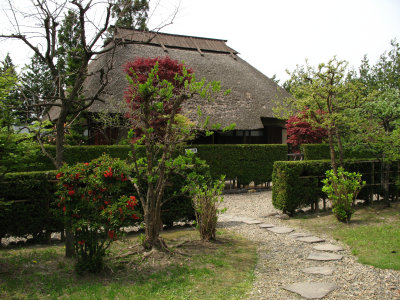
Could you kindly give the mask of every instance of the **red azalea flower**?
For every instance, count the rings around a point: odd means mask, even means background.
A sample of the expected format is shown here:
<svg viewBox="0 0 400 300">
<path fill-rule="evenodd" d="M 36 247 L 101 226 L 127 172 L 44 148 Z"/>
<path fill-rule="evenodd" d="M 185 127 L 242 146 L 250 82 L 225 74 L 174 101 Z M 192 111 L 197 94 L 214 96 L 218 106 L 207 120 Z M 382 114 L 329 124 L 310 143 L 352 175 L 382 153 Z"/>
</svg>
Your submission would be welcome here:
<svg viewBox="0 0 400 300">
<path fill-rule="evenodd" d="M 109 233 L 108 234 L 109 238 L 113 240 L 116 239 L 116 235 L 114 231 L 115 230 L 111 230 L 107 232 Z"/>
<path fill-rule="evenodd" d="M 73 196 L 75 193 L 75 191 L 73 190 L 69 190 L 68 193 L 69 196 Z"/>
<path fill-rule="evenodd" d="M 64 213 L 66 210 L 66 206 L 63 206 L 63 209 L 62 209 Z"/>
<path fill-rule="evenodd" d="M 90 164 L 86 162 L 86 163 L 83 164 L 86 166 L 88 166 Z"/>
<path fill-rule="evenodd" d="M 85 241 L 78 241 L 79 246 L 80 245 L 84 245 L 85 243 Z"/>
<path fill-rule="evenodd" d="M 122 208 L 120 206 L 119 211 L 121 215 L 123 212 Z"/>
<path fill-rule="evenodd" d="M 89 195 L 92 195 L 93 193 L 92 189 L 91 191 L 90 189 L 88 192 Z"/>
<path fill-rule="evenodd" d="M 58 173 L 56 176 L 57 179 L 61 178 L 64 174 L 62 173 Z"/>
<path fill-rule="evenodd" d="M 131 218 L 132 216 L 132 219 L 138 220 L 139 218 L 136 214 L 132 214 Z"/>
<path fill-rule="evenodd" d="M 107 205 L 109 204 L 109 201 L 104 201 L 104 204 Z"/>
<path fill-rule="evenodd" d="M 80 178 L 80 173 L 77 173 L 75 176 L 75 178 L 76 180 Z"/>
</svg>

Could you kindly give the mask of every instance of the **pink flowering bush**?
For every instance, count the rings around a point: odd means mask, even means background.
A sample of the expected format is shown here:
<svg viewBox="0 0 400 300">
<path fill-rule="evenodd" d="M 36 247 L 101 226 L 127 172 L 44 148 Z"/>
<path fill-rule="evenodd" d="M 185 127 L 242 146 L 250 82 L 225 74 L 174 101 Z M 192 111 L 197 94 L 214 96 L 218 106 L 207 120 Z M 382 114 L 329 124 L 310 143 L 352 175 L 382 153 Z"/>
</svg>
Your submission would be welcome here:
<svg viewBox="0 0 400 300">
<path fill-rule="evenodd" d="M 130 183 L 128 179 L 129 169 L 126 163 L 118 159 L 114 159 L 105 155 L 88 163 L 81 163 L 71 166 L 66 165 L 62 167 L 57 175 L 58 183 L 58 204 L 65 218 L 66 225 L 71 227 L 74 237 L 74 244 L 77 257 L 76 272 L 81 273 L 85 271 L 92 272 L 99 272 L 103 267 L 103 259 L 110 244 L 122 235 L 121 227 L 132 224 L 140 218 L 136 209 L 137 203 L 135 196 L 127 196 L 122 193 Z"/>
</svg>

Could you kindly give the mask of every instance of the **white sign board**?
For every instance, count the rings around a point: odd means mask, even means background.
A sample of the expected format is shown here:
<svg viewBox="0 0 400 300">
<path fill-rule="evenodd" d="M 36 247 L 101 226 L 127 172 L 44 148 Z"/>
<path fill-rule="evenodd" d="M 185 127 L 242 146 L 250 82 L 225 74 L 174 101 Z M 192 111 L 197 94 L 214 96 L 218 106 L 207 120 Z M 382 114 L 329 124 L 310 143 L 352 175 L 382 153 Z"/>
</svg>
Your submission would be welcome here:
<svg viewBox="0 0 400 300">
<path fill-rule="evenodd" d="M 192 152 L 193 153 L 197 153 L 197 148 L 188 148 L 190 149 L 185 149 L 185 153 Z"/>
</svg>

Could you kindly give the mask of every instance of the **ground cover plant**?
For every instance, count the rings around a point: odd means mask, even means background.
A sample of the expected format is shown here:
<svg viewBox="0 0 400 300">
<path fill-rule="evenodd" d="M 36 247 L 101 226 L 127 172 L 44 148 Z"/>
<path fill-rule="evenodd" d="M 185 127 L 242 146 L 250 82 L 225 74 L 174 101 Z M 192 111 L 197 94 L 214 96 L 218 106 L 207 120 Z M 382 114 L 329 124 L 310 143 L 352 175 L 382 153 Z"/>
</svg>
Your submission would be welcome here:
<svg viewBox="0 0 400 300">
<path fill-rule="evenodd" d="M 82 277 L 75 274 L 71 260 L 63 256 L 64 249 L 62 245 L 44 247 L 40 246 L 24 248 L 4 249 L 0 250 L 0 298 L 5 299 L 27 298 L 32 299 L 40 298 L 79 299 L 187 299 L 243 299 L 252 287 L 253 271 L 256 260 L 256 244 L 224 231 L 217 231 L 218 241 L 212 242 L 204 242 L 200 240 L 197 232 L 190 229 L 165 232 L 160 235 L 169 243 L 171 249 L 175 249 L 175 253 L 157 252 L 158 257 L 151 256 L 144 260 L 143 254 L 136 254 L 137 246 L 132 247 L 133 244 L 138 245 L 137 236 L 129 236 L 126 240 L 114 242 L 110 248 L 112 255 L 106 258 L 109 268 L 97 275 L 86 274 Z"/>
<path fill-rule="evenodd" d="M 347 224 L 340 222 L 328 211 L 323 212 L 316 214 L 299 214 L 287 221 L 290 225 L 297 226 L 304 228 L 318 235 L 330 235 L 337 240 L 341 241 L 349 246 L 352 252 L 358 259 L 360 263 L 371 265 L 378 268 L 400 270 L 400 203 L 392 203 L 392 207 L 388 208 L 382 203 L 375 203 L 369 206 L 357 206 L 351 222 Z"/>
</svg>

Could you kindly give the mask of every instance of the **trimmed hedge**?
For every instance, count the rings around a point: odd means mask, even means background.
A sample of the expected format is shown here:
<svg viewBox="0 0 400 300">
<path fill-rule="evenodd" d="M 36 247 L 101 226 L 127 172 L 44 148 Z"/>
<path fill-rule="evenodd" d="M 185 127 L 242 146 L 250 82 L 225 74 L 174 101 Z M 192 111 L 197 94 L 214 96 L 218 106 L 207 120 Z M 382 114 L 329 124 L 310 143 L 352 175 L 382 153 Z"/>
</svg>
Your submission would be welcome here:
<svg viewBox="0 0 400 300">
<path fill-rule="evenodd" d="M 114 158 L 127 159 L 131 150 L 131 147 L 126 145 L 106 145 L 102 146 L 66 146 L 64 149 L 64 161 L 69 164 L 74 164 L 80 162 L 87 162 L 99 157 L 104 153 L 106 153 Z M 20 171 L 39 171 L 54 170 L 55 168 L 53 164 L 47 156 L 46 156 L 42 152 L 36 157 L 36 162 L 33 163 L 34 167 L 30 167 L 26 169 Z M 45 148 L 49 153 L 55 157 L 55 146 L 51 145 L 46 145 Z"/>
<path fill-rule="evenodd" d="M 330 149 L 328 144 L 304 144 L 300 146 L 301 153 L 303 154 L 304 158 L 304 160 L 321 160 L 330 159 Z"/>
<path fill-rule="evenodd" d="M 225 174 L 227 179 L 237 179 L 240 184 L 248 184 L 253 181 L 257 184 L 272 181 L 273 162 L 280 160 L 287 160 L 287 145 L 270 145 L 194 145 L 186 148 L 197 148 L 197 154 L 201 159 L 205 160 L 210 167 L 211 174 L 216 177 Z"/>
<path fill-rule="evenodd" d="M 6 209 L 1 211 L 0 228 L 0 239 L 6 236 L 25 237 L 32 235 L 35 241 L 45 241 L 48 237 L 47 233 L 63 231 L 63 219 L 60 210 L 55 204 L 56 196 L 56 171 L 45 171 L 43 172 L 34 172 L 12 173 L 6 174 L 3 182 L 0 182 L 0 199 L 7 201 L 11 201 L 11 204 L 6 206 Z M 190 198 L 185 196 L 180 196 L 172 197 L 177 190 L 179 190 L 183 183 L 183 178 L 176 176 L 171 181 L 165 192 L 165 198 L 173 198 L 162 206 L 162 216 L 163 223 L 169 226 L 173 225 L 173 222 L 185 220 L 195 220 L 194 210 Z M 132 185 L 128 185 L 125 195 L 136 195 Z M 138 209 L 143 213 L 140 203 Z"/>
<path fill-rule="evenodd" d="M 50 232 L 60 232 L 63 227 L 62 221 L 56 213 L 56 208 L 54 203 L 56 187 L 55 180 L 56 171 L 48 171 L 46 172 L 10 173 L 5 175 L 4 182 L 0 182 L 0 198 L 9 201 L 13 201 L 11 205 L 7 205 L 5 211 L 2 208 L 0 224 L 0 239 L 6 235 L 24 237 L 31 234 L 35 240 L 44 240 L 46 237 L 45 231 Z"/>
<path fill-rule="evenodd" d="M 301 152 L 304 156 L 304 160 L 321 160 L 330 159 L 330 149 L 328 144 L 304 144 L 300 146 Z M 361 146 L 356 149 L 344 149 L 344 159 L 371 159 L 376 158 L 373 153 L 372 149 L 364 148 Z"/>
<path fill-rule="evenodd" d="M 182 146 L 182 152 L 187 148 L 197 148 L 197 154 L 200 158 L 205 160 L 210 167 L 211 174 L 215 177 L 219 177 L 225 174 L 227 179 L 238 179 L 240 184 L 248 184 L 253 181 L 257 184 L 272 181 L 273 162 L 287 159 L 287 145 L 282 144 L 276 145 L 218 145 L 192 145 Z M 105 153 L 115 158 L 126 159 L 132 148 L 128 145 L 114 145 L 112 146 L 69 146 L 65 147 L 64 156 L 66 164 L 72 164 L 79 162 L 87 162 Z M 41 154 L 37 160 L 35 170 L 52 170 L 54 167 L 48 158 Z M 46 146 L 46 150 L 53 154 L 55 153 L 55 146 Z M 31 169 L 22 171 L 30 171 Z"/>
<path fill-rule="evenodd" d="M 293 213 L 296 209 L 316 203 L 324 196 L 321 189 L 322 185 L 320 181 L 325 177 L 325 172 L 331 168 L 330 161 L 326 160 L 321 160 L 317 161 L 277 161 L 274 165 L 272 193 L 273 191 L 272 199 L 274 207 L 288 213 Z M 369 201 L 371 193 L 382 193 L 380 185 L 371 186 L 372 180 L 375 184 L 380 182 L 380 170 L 381 166 L 380 162 L 371 160 L 372 161 L 347 161 L 345 164 L 345 169 L 352 172 L 359 172 L 364 176 L 361 178 L 367 182 L 367 186 L 362 189 L 358 197 L 360 199 Z M 396 186 L 391 186 L 391 193 L 394 194 L 398 192 Z M 397 172 L 397 163 L 394 163 L 392 167 L 393 171 Z M 375 172 L 372 174 L 372 169 Z"/>
</svg>

